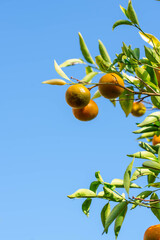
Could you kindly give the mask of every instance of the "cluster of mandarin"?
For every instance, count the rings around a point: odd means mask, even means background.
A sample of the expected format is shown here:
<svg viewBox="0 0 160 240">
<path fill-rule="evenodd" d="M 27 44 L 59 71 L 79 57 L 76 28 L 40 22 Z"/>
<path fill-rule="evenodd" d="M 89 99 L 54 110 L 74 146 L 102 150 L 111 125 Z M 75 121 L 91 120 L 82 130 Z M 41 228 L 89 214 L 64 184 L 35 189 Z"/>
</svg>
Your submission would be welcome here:
<svg viewBox="0 0 160 240">
<path fill-rule="evenodd" d="M 78 83 L 69 87 L 66 92 L 66 102 L 72 107 L 72 111 L 75 117 L 80 120 L 83 121 L 89 121 L 95 118 L 98 114 L 98 107 L 97 105 L 91 98 L 90 90 L 86 87 L 80 83 Z M 101 95 L 106 98 L 109 99 L 114 99 L 118 97 L 123 93 L 124 89 L 124 82 L 123 80 L 118 74 L 114 73 L 109 73 L 103 76 L 102 76 L 98 84 L 98 88 Z M 132 112 L 131 110 L 132 115 L 138 117 L 142 116 L 146 112 L 146 108 L 144 104 L 141 102 L 134 102 L 132 108 Z"/>
</svg>

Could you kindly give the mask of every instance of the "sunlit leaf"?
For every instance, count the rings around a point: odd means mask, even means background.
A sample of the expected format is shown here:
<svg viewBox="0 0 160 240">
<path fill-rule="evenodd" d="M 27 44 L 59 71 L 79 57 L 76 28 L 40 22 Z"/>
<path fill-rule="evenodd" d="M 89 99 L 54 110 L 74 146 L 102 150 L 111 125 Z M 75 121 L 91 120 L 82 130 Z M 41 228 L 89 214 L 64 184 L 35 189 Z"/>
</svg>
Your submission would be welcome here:
<svg viewBox="0 0 160 240">
<path fill-rule="evenodd" d="M 55 60 L 54 61 L 54 66 L 56 71 L 61 77 L 70 81 L 70 80 L 67 76 L 62 70 Z"/>
<path fill-rule="evenodd" d="M 85 198 L 94 197 L 92 198 L 96 197 L 96 196 L 95 192 L 92 191 L 88 189 L 80 189 L 78 190 L 74 193 L 72 195 L 68 195 L 68 197 L 72 199 L 73 198 Z"/>
<path fill-rule="evenodd" d="M 78 33 L 79 35 L 79 39 L 81 51 L 83 55 L 87 62 L 92 63 L 90 64 L 94 64 L 94 60 L 92 58 L 88 49 L 82 36 L 80 32 Z"/>
<path fill-rule="evenodd" d="M 63 80 L 59 79 L 50 79 L 52 80 L 48 80 L 41 82 L 44 84 L 57 85 L 64 85 L 67 83 Z"/>
<path fill-rule="evenodd" d="M 132 22 L 133 23 L 139 25 L 138 19 L 135 11 L 132 5 L 132 4 L 131 0 L 129 0 L 127 11 L 128 16 L 129 18 Z"/>
<path fill-rule="evenodd" d="M 153 46 L 158 47 L 160 46 L 160 41 L 153 35 L 152 34 L 139 32 L 139 33 L 143 40 L 149 44 L 153 47 Z"/>
<path fill-rule="evenodd" d="M 91 206 L 92 199 L 88 198 L 83 202 L 82 206 L 82 210 L 87 217 L 89 216 L 90 204 Z"/>
<path fill-rule="evenodd" d="M 98 89 L 94 94 L 92 98 L 93 99 L 95 99 L 101 97 L 101 95 Z"/>
<path fill-rule="evenodd" d="M 87 74 L 80 82 L 86 83 L 90 83 L 91 82 L 93 77 L 94 77 L 99 73 L 95 72 L 91 72 Z"/>
<path fill-rule="evenodd" d="M 153 153 L 146 151 L 139 151 L 141 152 L 137 152 L 133 154 L 127 155 L 129 157 L 141 158 L 142 159 L 147 159 L 155 161 L 157 160 L 157 158 Z"/>
<path fill-rule="evenodd" d="M 145 161 L 147 162 L 143 162 L 142 166 L 143 164 L 143 167 L 149 168 L 147 169 L 155 170 L 160 172 L 160 163 L 155 161 Z"/>
<path fill-rule="evenodd" d="M 132 25 L 132 23 L 130 21 L 126 20 L 120 20 L 116 21 L 113 25 L 112 28 L 113 31 L 117 26 L 124 25 Z"/>
<path fill-rule="evenodd" d="M 121 107 L 123 110 L 126 116 L 127 117 L 130 113 L 131 112 L 134 100 L 134 94 L 125 89 L 121 95 L 120 95 L 119 99 Z M 133 87 L 128 87 L 129 89 L 133 90 Z"/>
<path fill-rule="evenodd" d="M 99 50 L 102 57 L 105 61 L 111 64 L 111 60 L 109 55 L 104 45 L 101 40 L 98 40 L 99 44 Z"/>
<path fill-rule="evenodd" d="M 85 62 L 83 60 L 79 59 L 69 59 L 67 60 L 60 65 L 60 69 L 61 68 L 74 65 L 77 64 L 82 64 Z"/>
<path fill-rule="evenodd" d="M 155 122 L 160 120 L 160 111 L 156 112 L 154 112 L 147 116 L 143 122 L 137 125 L 138 127 L 142 127 L 146 125 L 148 125 Z"/>
<path fill-rule="evenodd" d="M 137 169 L 133 174 L 131 178 L 131 181 L 133 181 L 139 178 L 140 177 L 150 175 L 156 176 L 155 173 L 148 169 Z"/>
<path fill-rule="evenodd" d="M 129 194 L 130 182 L 131 177 L 131 173 L 133 165 L 134 159 L 132 161 L 128 166 L 125 172 L 124 177 L 124 187 L 127 193 Z"/>
<path fill-rule="evenodd" d="M 140 193 L 136 196 L 136 198 L 145 199 L 152 194 L 152 191 L 144 191 Z M 135 200 L 135 203 L 133 204 L 131 209 L 137 208 L 136 207 L 138 204 L 139 203 L 143 202 L 141 201 L 143 200 Z"/>
</svg>

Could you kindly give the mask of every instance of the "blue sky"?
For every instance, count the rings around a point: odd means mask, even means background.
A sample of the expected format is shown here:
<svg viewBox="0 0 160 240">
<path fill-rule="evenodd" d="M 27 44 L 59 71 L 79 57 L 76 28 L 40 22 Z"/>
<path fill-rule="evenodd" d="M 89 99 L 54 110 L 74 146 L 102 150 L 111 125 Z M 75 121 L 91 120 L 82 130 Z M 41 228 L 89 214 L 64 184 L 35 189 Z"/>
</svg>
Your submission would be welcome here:
<svg viewBox="0 0 160 240">
<path fill-rule="evenodd" d="M 78 41 L 78 32 L 81 32 L 93 56 L 98 55 L 98 39 L 101 39 L 106 46 L 112 59 L 121 51 L 122 41 L 135 47 L 140 47 L 143 55 L 143 42 L 135 29 L 126 26 L 117 28 L 112 32 L 112 25 L 116 20 L 124 18 L 118 4 L 127 7 L 127 1 L 122 0 L 106 1 L 84 0 L 78 1 L 32 0 L 22 1 L 0 0 L 0 26 L 1 36 L 0 40 L 1 52 L 0 62 L 1 90 L 0 98 L 1 116 L 0 185 L 0 238 L 4 240 L 51 240 L 114 239 L 113 227 L 111 227 L 108 236 L 101 235 L 103 230 L 100 220 L 100 210 L 106 202 L 94 200 L 89 219 L 81 211 L 81 200 L 71 200 L 66 197 L 79 188 L 88 188 L 91 181 L 95 180 L 94 175 L 95 171 L 100 171 L 105 181 L 109 182 L 114 178 L 122 178 L 125 170 L 131 159 L 127 158 L 126 154 L 133 153 L 139 150 L 136 138 L 131 132 L 136 129 L 135 122 L 140 121 L 145 117 L 137 119 L 132 116 L 126 117 L 118 105 L 115 109 L 110 102 L 103 98 L 95 100 L 99 107 L 99 116 L 91 122 L 80 122 L 73 117 L 71 109 L 65 101 L 66 86 L 60 87 L 40 84 L 41 82 L 58 76 L 54 69 L 53 62 L 54 58 L 59 64 L 67 59 L 82 57 Z M 130 211 L 125 221 L 118 240 L 131 239 L 142 239 L 146 228 L 158 222 L 156 218 L 147 209 L 138 208 L 134 211 Z M 140 23 L 144 31 L 154 34 L 159 38 L 159 19 L 160 3 L 153 0 L 144 0 L 138 1 L 134 0 L 133 4 L 139 18 Z M 81 79 L 84 75 L 83 67 L 77 67 L 65 69 L 68 75 Z M 137 165 L 142 163 L 136 160 Z"/>
</svg>

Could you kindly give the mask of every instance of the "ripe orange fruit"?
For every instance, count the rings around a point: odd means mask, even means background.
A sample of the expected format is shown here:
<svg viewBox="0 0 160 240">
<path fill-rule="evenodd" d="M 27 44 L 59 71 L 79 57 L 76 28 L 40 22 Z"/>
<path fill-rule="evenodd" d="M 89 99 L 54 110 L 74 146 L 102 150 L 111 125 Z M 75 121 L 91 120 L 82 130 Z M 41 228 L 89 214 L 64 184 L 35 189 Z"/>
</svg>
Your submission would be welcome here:
<svg viewBox="0 0 160 240">
<path fill-rule="evenodd" d="M 146 109 L 145 105 L 141 102 L 134 102 L 132 108 L 131 112 L 133 116 L 139 117 L 145 114 L 146 110 Z"/>
<path fill-rule="evenodd" d="M 123 80 L 118 74 L 114 73 L 109 73 L 101 77 L 101 79 L 99 81 L 99 86 L 98 86 L 100 94 L 106 98 L 111 99 L 119 97 L 123 92 L 124 90 L 122 87 L 114 85 L 117 83 L 124 87 L 124 82 Z"/>
<path fill-rule="evenodd" d="M 72 111 L 74 115 L 78 120 L 85 121 L 89 121 L 93 119 L 97 116 L 98 112 L 98 107 L 96 103 L 91 99 L 88 105 L 80 109 L 74 108 L 72 108 Z"/>
<path fill-rule="evenodd" d="M 148 228 L 145 233 L 144 236 L 143 240 L 160 240 L 160 224 L 156 225 L 154 225 Z"/>
<path fill-rule="evenodd" d="M 159 69 L 155 69 L 155 73 L 157 78 L 158 84 L 159 88 L 160 86 L 160 69 L 158 70 Z"/>
<path fill-rule="evenodd" d="M 155 145 L 159 143 L 160 143 L 160 136 L 154 135 L 153 139 L 152 140 L 152 144 Z"/>
<path fill-rule="evenodd" d="M 65 95 L 66 101 L 71 107 L 78 108 L 82 108 L 88 104 L 90 100 L 91 95 L 89 90 L 87 89 L 89 88 L 87 88 L 81 84 L 77 84 L 70 86 L 67 90 Z"/>
</svg>

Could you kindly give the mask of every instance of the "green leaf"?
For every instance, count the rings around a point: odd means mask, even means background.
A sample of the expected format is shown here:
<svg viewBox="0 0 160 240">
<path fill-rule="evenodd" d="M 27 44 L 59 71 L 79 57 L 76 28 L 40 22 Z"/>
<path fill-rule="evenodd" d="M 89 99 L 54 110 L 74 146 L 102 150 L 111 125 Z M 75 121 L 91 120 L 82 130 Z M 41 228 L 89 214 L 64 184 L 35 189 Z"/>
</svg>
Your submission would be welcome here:
<svg viewBox="0 0 160 240">
<path fill-rule="evenodd" d="M 82 210 L 87 217 L 89 216 L 90 204 L 91 206 L 92 199 L 88 198 L 83 202 L 82 206 Z"/>
<path fill-rule="evenodd" d="M 133 166 L 134 158 L 132 161 L 128 166 L 125 172 L 124 177 L 124 187 L 126 191 L 128 194 L 129 195 L 130 181 L 132 168 Z"/>
<path fill-rule="evenodd" d="M 123 198 L 111 190 L 110 188 L 105 187 L 103 188 L 104 190 L 104 197 L 107 199 L 111 201 L 119 202 L 123 200 Z"/>
<path fill-rule="evenodd" d="M 150 202 L 151 210 L 155 216 L 156 216 L 159 221 L 160 221 L 160 202 L 158 202 L 154 204 L 152 203 L 154 202 Z M 150 199 L 153 200 L 153 199 L 158 200 L 159 199 L 157 194 L 155 193 L 152 194 Z"/>
<path fill-rule="evenodd" d="M 126 116 L 127 117 L 130 113 L 131 112 L 134 100 L 134 94 L 128 91 L 129 90 L 124 90 L 123 92 L 119 97 L 119 99 L 121 107 L 123 110 Z M 133 90 L 133 87 L 127 87 L 132 90 Z"/>
<path fill-rule="evenodd" d="M 126 20 L 120 20 L 116 21 L 113 25 L 112 28 L 113 31 L 117 26 L 124 25 L 132 25 L 132 23 L 130 21 Z"/>
<path fill-rule="evenodd" d="M 153 137 L 155 134 L 155 132 L 146 132 L 148 133 L 144 133 L 138 138 L 137 139 L 137 140 L 147 138 Z"/>
<path fill-rule="evenodd" d="M 111 210 L 110 211 L 110 206 L 109 202 L 102 208 L 101 215 L 101 219 L 103 227 L 105 228 L 105 224 L 106 220 L 107 219 L 109 215 Z"/>
<path fill-rule="evenodd" d="M 160 162 L 160 147 L 159 145 L 158 152 L 158 162 Z"/>
<path fill-rule="evenodd" d="M 147 161 L 142 164 L 143 166 L 144 167 L 149 168 L 147 169 L 155 170 L 159 172 L 160 172 L 160 163 L 159 163 L 155 161 Z"/>
<path fill-rule="evenodd" d="M 156 46 L 154 47 L 159 47 L 160 46 L 160 42 L 154 35 L 146 33 L 139 32 L 139 33 L 143 40 L 149 44 L 153 47 Z"/>
<path fill-rule="evenodd" d="M 101 97 L 101 95 L 98 89 L 94 94 L 92 98 L 93 99 L 95 99 Z"/>
<path fill-rule="evenodd" d="M 90 73 L 90 72 L 94 72 L 93 71 L 92 67 L 89 66 L 85 67 L 85 69 L 86 75 Z"/>
<path fill-rule="evenodd" d="M 88 49 L 82 36 L 80 32 L 78 33 L 79 35 L 79 39 L 81 51 L 83 55 L 87 62 L 92 63 L 90 64 L 94 64 L 94 60 L 92 58 Z"/>
<path fill-rule="evenodd" d="M 149 73 L 143 68 L 141 67 L 137 67 L 135 70 L 137 76 L 145 82 L 150 82 L 151 80 Z"/>
<path fill-rule="evenodd" d="M 91 72 L 87 74 L 80 82 L 86 83 L 90 83 L 91 82 L 93 77 L 94 77 L 99 73 L 95 72 Z"/>
<path fill-rule="evenodd" d="M 138 19 L 135 11 L 132 5 L 132 4 L 131 0 L 129 0 L 127 11 L 129 19 L 133 22 L 132 23 L 139 25 Z"/>
<path fill-rule="evenodd" d="M 156 187 L 154 188 L 160 188 L 160 182 L 155 182 L 157 183 L 151 183 L 146 186 Z"/>
<path fill-rule="evenodd" d="M 147 116 L 143 122 L 137 125 L 138 127 L 142 127 L 150 124 L 160 120 L 160 111 L 152 113 L 151 114 Z"/>
<path fill-rule="evenodd" d="M 60 65 L 60 69 L 61 68 L 74 65 L 77 64 L 84 64 L 84 61 L 80 59 L 69 59 L 67 60 Z"/>
<path fill-rule="evenodd" d="M 90 185 L 90 190 L 96 193 L 97 193 L 97 190 L 99 186 L 101 183 L 98 181 L 93 181 Z"/>
<path fill-rule="evenodd" d="M 117 240 L 117 238 L 119 233 L 122 225 L 127 212 L 127 205 L 123 210 L 118 216 L 115 221 L 114 228 L 115 236 Z"/>
<path fill-rule="evenodd" d="M 149 48 L 145 46 L 144 45 L 145 50 L 145 54 L 148 59 L 152 62 L 156 63 L 160 62 L 160 58 L 159 57 L 155 51 L 154 49 Z"/>
<path fill-rule="evenodd" d="M 125 15 L 128 19 L 129 17 L 127 11 L 127 10 L 120 5 L 120 7 L 122 11 Z"/>
<path fill-rule="evenodd" d="M 139 146 L 147 151 L 151 152 L 151 153 L 155 154 L 157 152 L 148 144 L 143 142 L 139 142 Z"/>
<path fill-rule="evenodd" d="M 103 180 L 100 174 L 100 171 L 96 171 L 98 172 L 95 172 L 95 176 L 97 179 L 97 181 L 101 182 L 102 184 Z"/>
<path fill-rule="evenodd" d="M 135 55 L 135 57 L 138 61 L 140 57 L 140 49 L 139 48 L 135 48 L 133 51 Z"/>
<path fill-rule="evenodd" d="M 54 61 L 54 66 L 56 71 L 61 77 L 70 81 L 70 79 L 68 77 L 62 70 L 55 60 Z"/>
<path fill-rule="evenodd" d="M 154 183 L 156 179 L 156 174 L 155 176 L 151 174 L 147 176 L 148 185 L 149 184 Z"/>
<path fill-rule="evenodd" d="M 121 202 L 118 204 L 113 208 L 105 222 L 105 227 L 103 233 L 106 232 L 107 234 L 108 230 L 109 227 L 112 223 L 118 216 L 126 207 L 128 205 L 127 201 L 123 201 L 125 202 Z"/>
<path fill-rule="evenodd" d="M 159 110 L 160 108 L 160 97 L 158 96 L 151 96 L 151 100 L 154 106 L 156 106 Z"/>
<path fill-rule="evenodd" d="M 142 151 L 132 154 L 126 156 L 131 157 L 144 159 L 147 159 L 155 161 L 157 160 L 157 157 L 153 154 L 147 151 Z"/>
<path fill-rule="evenodd" d="M 109 70 L 110 65 L 111 64 L 107 62 L 101 57 L 103 56 L 99 55 L 95 57 L 96 63 L 101 71 L 103 72 L 107 72 L 108 68 Z"/>
<path fill-rule="evenodd" d="M 136 134 L 143 133 L 148 133 L 158 131 L 158 127 L 154 126 L 145 126 L 147 127 L 142 127 L 142 128 L 135 131 L 132 132 Z"/>
<path fill-rule="evenodd" d="M 64 85 L 67 83 L 63 80 L 59 79 L 50 79 L 52 80 L 48 80 L 41 82 L 44 84 L 57 85 Z"/>
<path fill-rule="evenodd" d="M 124 181 L 121 179 L 113 179 L 111 183 L 113 185 L 117 188 L 124 188 Z M 130 188 L 141 188 L 141 187 L 134 183 L 130 182 Z"/>
<path fill-rule="evenodd" d="M 133 181 L 139 178 L 140 177 L 148 175 L 151 175 L 156 176 L 155 173 L 148 169 L 137 169 L 133 174 L 131 178 L 131 181 Z"/>
<path fill-rule="evenodd" d="M 152 191 L 144 191 L 142 192 L 135 197 L 137 198 L 145 199 L 152 194 Z M 138 204 L 139 203 L 143 202 L 141 201 L 143 200 L 135 200 L 135 203 L 133 204 L 131 209 L 137 208 L 136 207 Z"/>
<path fill-rule="evenodd" d="M 92 191 L 88 189 L 80 189 L 78 190 L 74 193 L 72 195 L 68 195 L 68 198 L 72 198 L 70 199 L 75 198 L 87 198 L 91 197 L 92 198 L 96 197 L 96 196 L 95 192 Z"/>
<path fill-rule="evenodd" d="M 105 61 L 111 64 L 111 60 L 109 55 L 104 45 L 101 40 L 98 40 L 99 44 L 99 50 L 102 57 Z"/>
</svg>

